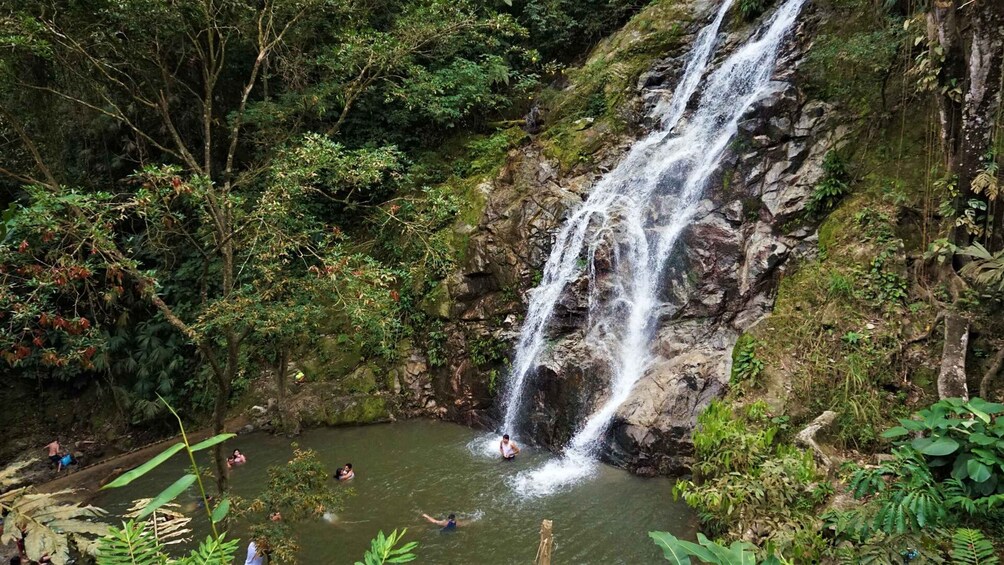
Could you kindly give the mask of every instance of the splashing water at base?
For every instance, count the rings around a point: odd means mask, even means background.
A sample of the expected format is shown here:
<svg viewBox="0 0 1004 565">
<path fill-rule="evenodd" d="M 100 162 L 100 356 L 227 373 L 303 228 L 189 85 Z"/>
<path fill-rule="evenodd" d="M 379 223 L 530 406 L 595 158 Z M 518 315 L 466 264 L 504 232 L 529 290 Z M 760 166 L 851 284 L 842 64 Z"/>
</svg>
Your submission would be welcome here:
<svg viewBox="0 0 1004 565">
<path fill-rule="evenodd" d="M 516 432 L 524 389 L 544 343 L 549 320 L 566 287 L 585 273 L 590 274 L 588 339 L 607 361 L 611 374 L 609 394 L 569 442 L 562 456 L 537 469 L 520 472 L 511 482 L 516 491 L 531 496 L 546 495 L 589 476 L 596 467 L 596 456 L 609 423 L 651 363 L 650 344 L 660 308 L 660 282 L 667 260 L 682 232 L 689 224 L 709 178 L 714 173 L 743 113 L 765 90 L 773 71 L 778 53 L 805 0 L 787 0 L 746 43 L 736 49 L 704 80 L 720 25 L 732 2 L 726 0 L 711 23 L 700 32 L 684 73 L 670 102 L 658 105 L 654 112 L 662 127 L 635 143 L 618 166 L 599 181 L 584 204 L 572 213 L 559 232 L 544 271 L 542 283 L 533 293 L 518 345 L 505 403 L 504 431 Z M 610 250 L 610 276 L 601 283 L 597 281 L 594 258 L 599 248 Z M 692 115 L 686 116 L 687 102 L 704 85 Z M 487 440 L 478 447 L 486 454 L 498 449 Z M 585 252 L 587 261 L 584 272 L 579 258 Z"/>
</svg>

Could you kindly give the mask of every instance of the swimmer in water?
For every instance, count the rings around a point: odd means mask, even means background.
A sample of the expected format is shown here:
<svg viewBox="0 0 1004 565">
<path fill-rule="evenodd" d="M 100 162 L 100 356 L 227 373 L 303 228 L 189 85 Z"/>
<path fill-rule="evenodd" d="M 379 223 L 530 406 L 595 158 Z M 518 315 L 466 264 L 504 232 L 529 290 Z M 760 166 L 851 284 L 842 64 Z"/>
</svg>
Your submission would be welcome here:
<svg viewBox="0 0 1004 565">
<path fill-rule="evenodd" d="M 234 449 L 232 454 L 227 460 L 227 464 L 228 468 L 230 468 L 241 465 L 245 464 L 247 460 L 245 455 L 238 449 Z"/>
<path fill-rule="evenodd" d="M 520 451 L 519 447 L 511 440 L 509 434 L 504 434 L 500 444 L 500 453 L 502 456 L 503 460 L 511 461 L 515 459 L 516 455 L 518 455 Z"/>
<path fill-rule="evenodd" d="M 438 520 L 424 513 L 421 515 L 428 521 L 441 527 L 443 531 L 454 531 L 459 525 L 456 519 L 456 515 L 452 513 L 448 515 L 447 520 Z"/>
<path fill-rule="evenodd" d="M 336 480 L 343 481 L 349 480 L 355 477 L 354 473 L 353 468 L 351 463 L 346 463 L 343 467 L 337 470 L 334 476 Z"/>
</svg>

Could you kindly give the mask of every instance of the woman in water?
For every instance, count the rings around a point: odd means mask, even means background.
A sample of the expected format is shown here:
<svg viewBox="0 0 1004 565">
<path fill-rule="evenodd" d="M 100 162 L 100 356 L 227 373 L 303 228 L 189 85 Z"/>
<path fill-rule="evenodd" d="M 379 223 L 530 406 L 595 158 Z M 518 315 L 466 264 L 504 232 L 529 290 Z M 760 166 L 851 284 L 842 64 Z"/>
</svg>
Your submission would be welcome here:
<svg viewBox="0 0 1004 565">
<path fill-rule="evenodd" d="M 231 468 L 246 463 L 246 458 L 244 454 L 238 449 L 234 449 L 232 455 L 228 458 L 227 462 L 228 468 Z"/>
<path fill-rule="evenodd" d="M 341 481 L 349 480 L 354 478 L 354 473 L 353 468 L 351 463 L 346 463 L 343 467 L 337 470 L 335 474 L 335 479 Z"/>
</svg>

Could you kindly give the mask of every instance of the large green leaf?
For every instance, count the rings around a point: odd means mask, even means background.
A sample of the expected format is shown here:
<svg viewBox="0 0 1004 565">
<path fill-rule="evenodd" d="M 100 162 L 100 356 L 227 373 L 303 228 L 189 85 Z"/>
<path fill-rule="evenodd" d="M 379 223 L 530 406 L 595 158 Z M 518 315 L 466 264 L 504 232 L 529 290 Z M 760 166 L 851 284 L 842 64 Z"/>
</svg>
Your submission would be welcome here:
<svg viewBox="0 0 1004 565">
<path fill-rule="evenodd" d="M 155 498 L 137 515 L 136 519 L 141 520 L 163 505 L 173 500 L 193 484 L 197 479 L 196 475 L 189 473 L 182 477 L 162 492 Z"/>
<path fill-rule="evenodd" d="M 736 541 L 726 548 L 708 539 L 702 534 L 698 532 L 697 536 L 701 545 L 707 548 L 708 552 L 713 556 L 714 560 L 704 560 L 710 563 L 716 563 L 724 565 L 756 565 L 755 555 L 751 543 Z"/>
<path fill-rule="evenodd" d="M 167 449 L 153 458 L 136 468 L 123 474 L 113 481 L 101 488 L 103 489 L 116 488 L 127 485 L 136 479 L 144 475 L 158 466 L 185 447 L 184 443 L 177 443 Z"/>
<path fill-rule="evenodd" d="M 979 432 L 976 432 L 970 435 L 969 440 L 972 442 L 982 446 L 986 446 L 993 445 L 998 439 L 991 437 Z"/>
<path fill-rule="evenodd" d="M 921 447 L 917 447 L 917 441 L 913 446 L 926 455 L 935 456 L 945 456 L 955 452 L 960 446 L 958 442 L 951 438 L 943 437 L 936 439 L 925 445 L 922 442 Z M 928 438 L 918 438 L 921 439 L 930 439 Z"/>
<path fill-rule="evenodd" d="M 653 539 L 656 544 L 663 549 L 665 559 L 672 564 L 677 565 L 691 565 L 690 555 L 681 544 L 681 540 L 667 532 L 654 531 L 649 533 L 649 537 Z"/>
<path fill-rule="evenodd" d="M 992 402 L 989 402 L 976 396 L 969 401 L 969 407 L 992 415 L 1004 412 L 1004 404 Z"/>
<path fill-rule="evenodd" d="M 224 519 L 230 509 L 231 503 L 229 499 L 225 498 L 219 503 L 213 511 L 211 517 L 213 523 L 217 523 Z"/>
<path fill-rule="evenodd" d="M 192 446 L 191 449 L 193 452 L 203 450 L 237 436 L 236 434 L 230 433 L 223 433 L 225 434 L 220 434 L 207 439 Z"/>
<path fill-rule="evenodd" d="M 909 434 L 909 430 L 902 426 L 898 426 L 889 429 L 882 433 L 881 436 L 888 439 L 901 437 Z"/>
<path fill-rule="evenodd" d="M 990 478 L 991 474 L 990 468 L 977 459 L 970 459 L 967 463 L 967 469 L 969 477 L 974 481 L 980 484 Z"/>
</svg>

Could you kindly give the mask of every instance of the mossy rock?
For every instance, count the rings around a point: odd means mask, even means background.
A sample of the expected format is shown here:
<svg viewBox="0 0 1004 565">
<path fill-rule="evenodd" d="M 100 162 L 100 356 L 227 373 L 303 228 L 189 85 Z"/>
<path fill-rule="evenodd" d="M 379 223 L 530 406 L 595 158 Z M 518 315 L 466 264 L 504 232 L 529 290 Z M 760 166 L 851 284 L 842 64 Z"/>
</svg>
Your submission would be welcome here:
<svg viewBox="0 0 1004 565">
<path fill-rule="evenodd" d="M 329 425 L 360 424 L 375 423 L 389 420 L 389 409 L 387 400 L 383 396 L 367 395 L 359 395 L 335 404 L 332 411 L 328 413 L 325 423 Z"/>
<path fill-rule="evenodd" d="M 451 298 L 446 284 L 441 280 L 423 299 L 419 305 L 420 310 L 431 317 L 443 319 L 449 319 L 450 315 Z"/>
<path fill-rule="evenodd" d="M 327 335 L 320 338 L 317 348 L 303 355 L 301 360 L 297 361 L 298 368 L 303 371 L 308 381 L 313 382 L 321 382 L 334 380 L 348 374 L 364 360 L 358 345 L 346 339 L 340 339 L 336 336 Z"/>
<path fill-rule="evenodd" d="M 343 388 L 350 393 L 362 393 L 364 394 L 376 392 L 379 388 L 378 379 L 378 374 L 382 371 L 379 367 L 373 364 L 367 364 L 357 368 L 357 369 L 344 378 Z"/>
</svg>

